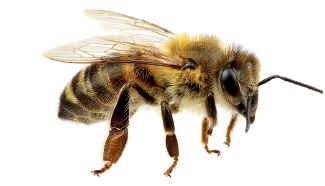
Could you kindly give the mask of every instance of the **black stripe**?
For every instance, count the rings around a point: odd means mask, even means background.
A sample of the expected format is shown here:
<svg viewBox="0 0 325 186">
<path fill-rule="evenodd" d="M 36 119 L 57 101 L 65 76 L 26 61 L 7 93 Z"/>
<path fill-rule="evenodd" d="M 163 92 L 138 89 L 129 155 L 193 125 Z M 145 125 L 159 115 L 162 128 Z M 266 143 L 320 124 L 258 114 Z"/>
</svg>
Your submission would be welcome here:
<svg viewBox="0 0 325 186">
<path fill-rule="evenodd" d="M 135 89 L 138 94 L 143 100 L 146 103 L 152 105 L 157 105 L 157 101 L 146 91 L 143 89 L 138 85 L 134 83 L 133 82 L 132 88 Z"/>
<path fill-rule="evenodd" d="M 109 81 L 109 75 L 107 72 L 107 68 L 106 64 L 96 64 L 90 66 L 87 73 L 89 73 L 89 79 L 93 90 L 98 99 L 103 102 L 107 104 L 109 104 L 114 100 L 115 94 L 109 89 L 110 85 Z"/>
<path fill-rule="evenodd" d="M 58 113 L 58 117 L 61 119 L 66 120 L 72 120 L 76 119 L 76 116 L 74 115 L 69 111 L 65 108 L 64 108 L 62 104 L 60 104 Z"/>
<path fill-rule="evenodd" d="M 74 103 L 67 99 L 65 91 L 61 94 L 60 101 L 60 103 L 61 105 L 72 113 L 78 116 L 87 116 L 88 114 L 88 112 L 84 109 L 85 108 L 79 105 Z M 65 88 L 69 88 L 71 87 L 67 87 Z"/>
<path fill-rule="evenodd" d="M 94 112 L 105 112 L 108 110 L 108 106 L 105 105 L 100 103 L 95 97 L 91 97 L 90 95 L 85 94 L 85 92 L 83 91 L 81 86 L 78 86 L 83 82 L 79 82 L 80 77 L 79 76 L 81 75 L 79 71 L 73 78 L 71 83 L 72 89 L 79 102 L 87 109 Z M 85 79 L 84 77 L 81 78 Z"/>
</svg>

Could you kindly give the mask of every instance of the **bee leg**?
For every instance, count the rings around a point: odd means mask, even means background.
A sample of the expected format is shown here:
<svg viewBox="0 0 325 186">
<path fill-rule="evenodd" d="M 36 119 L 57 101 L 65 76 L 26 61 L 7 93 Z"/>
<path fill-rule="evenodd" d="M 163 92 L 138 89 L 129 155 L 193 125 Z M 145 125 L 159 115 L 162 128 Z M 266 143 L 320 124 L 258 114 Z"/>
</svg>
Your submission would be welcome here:
<svg viewBox="0 0 325 186">
<path fill-rule="evenodd" d="M 122 154 L 128 139 L 128 130 L 127 128 L 129 124 L 129 90 L 133 83 L 134 82 L 130 82 L 125 85 L 122 89 L 116 106 L 113 113 L 110 125 L 110 131 L 104 147 L 103 160 L 106 162 L 103 168 L 99 170 L 92 171 L 93 174 L 98 176 L 108 170 L 112 165 L 118 161 Z"/>
<path fill-rule="evenodd" d="M 214 153 L 218 154 L 218 156 L 220 155 L 220 151 L 218 150 L 210 150 L 208 147 L 208 145 L 209 135 L 210 137 L 213 131 L 213 126 L 214 128 L 217 124 L 217 112 L 215 103 L 214 94 L 211 92 L 209 92 L 207 96 L 206 105 L 207 112 L 208 118 L 204 118 L 203 120 L 202 127 L 202 137 L 201 141 L 204 145 L 204 147 L 209 154 Z"/>
<path fill-rule="evenodd" d="M 206 149 L 207 153 L 210 153 L 208 154 L 214 153 L 218 154 L 218 156 L 222 153 L 218 150 L 210 150 L 208 146 L 209 136 L 211 136 L 212 132 L 213 132 L 213 128 L 211 127 L 209 127 L 209 122 L 207 118 L 205 118 L 203 119 L 202 128 L 202 141 L 201 141 L 204 145 L 205 151 Z"/>
<path fill-rule="evenodd" d="M 226 138 L 226 142 L 223 143 L 226 144 L 229 148 L 231 140 L 230 137 L 233 130 L 235 128 L 238 116 L 238 114 L 233 114 L 230 122 L 227 128 Z"/>
<path fill-rule="evenodd" d="M 174 133 L 175 129 L 171 111 L 169 107 L 168 108 L 168 104 L 166 101 L 162 101 L 161 104 L 161 108 L 163 123 L 166 135 L 166 146 L 169 156 L 173 158 L 173 163 L 167 170 L 164 174 L 167 176 L 169 176 L 171 179 L 171 173 L 176 166 L 178 161 L 179 151 L 178 146 L 178 142 L 175 134 Z"/>
</svg>

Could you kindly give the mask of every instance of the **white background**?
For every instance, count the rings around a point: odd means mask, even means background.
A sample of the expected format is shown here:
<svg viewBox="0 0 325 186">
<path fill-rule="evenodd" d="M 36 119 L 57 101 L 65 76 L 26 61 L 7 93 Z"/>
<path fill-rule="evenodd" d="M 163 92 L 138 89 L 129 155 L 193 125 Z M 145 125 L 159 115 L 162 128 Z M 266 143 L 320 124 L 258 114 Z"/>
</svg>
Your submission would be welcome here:
<svg viewBox="0 0 325 186">
<path fill-rule="evenodd" d="M 165 149 L 165 136 L 160 116 L 152 112 L 139 112 L 132 118 L 127 146 L 119 162 L 99 178 L 94 176 L 89 171 L 103 167 L 101 160 L 102 147 L 109 131 L 106 122 L 88 126 L 61 121 L 56 117 L 59 97 L 65 86 L 75 73 L 81 69 L 83 65 L 60 63 L 43 58 L 40 53 L 55 46 L 94 35 L 103 34 L 95 22 L 82 16 L 81 10 L 87 8 L 107 9 L 150 21 L 174 32 L 185 31 L 196 34 L 201 33 L 215 33 L 227 43 L 236 42 L 255 52 L 262 62 L 262 78 L 278 74 L 324 89 L 325 14 L 323 1 L 272 1 L 268 3 L 260 1 L 234 1 L 220 2 L 196 1 L 179 3 L 175 1 L 123 1 L 119 0 L 91 1 L 35 1 L 31 0 L 1 3 L 0 14 L 1 80 L 0 185 L 175 185 L 294 185 L 325 185 L 325 159 L 324 144 L 325 140 L 324 103 L 324 95 L 280 80 L 274 80 L 261 87 L 259 105 L 255 122 L 248 133 L 244 132 L 245 120 L 241 118 L 233 135 L 231 148 L 224 146 L 226 128 L 231 116 L 218 108 L 219 124 L 210 139 L 210 149 L 220 149 L 222 154 L 218 157 L 206 153 L 200 143 L 201 118 L 185 113 L 174 116 L 180 152 L 180 160 L 170 179 L 163 175 L 172 162 Z"/>
</svg>

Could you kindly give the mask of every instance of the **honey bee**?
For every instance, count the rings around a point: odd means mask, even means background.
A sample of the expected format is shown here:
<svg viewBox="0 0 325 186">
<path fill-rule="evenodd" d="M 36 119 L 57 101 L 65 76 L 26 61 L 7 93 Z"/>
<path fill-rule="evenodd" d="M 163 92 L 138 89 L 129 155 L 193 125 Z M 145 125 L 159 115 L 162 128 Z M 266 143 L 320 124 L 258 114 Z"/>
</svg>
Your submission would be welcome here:
<svg viewBox="0 0 325 186">
<path fill-rule="evenodd" d="M 258 91 L 260 86 L 276 78 L 322 93 L 323 91 L 316 88 L 279 75 L 275 75 L 260 81 L 260 63 L 258 59 L 253 53 L 235 45 L 224 45 L 218 37 L 211 35 L 201 35 L 193 36 L 186 33 L 180 34 L 175 34 L 161 27 L 143 20 L 110 11 L 98 10 L 83 10 L 86 16 L 101 22 L 101 26 L 109 35 L 95 36 L 53 48 L 43 53 L 44 57 L 60 62 L 90 64 L 77 73 L 67 85 L 61 95 L 58 115 L 60 119 L 73 121 L 86 124 L 90 124 L 102 121 L 110 121 L 109 135 L 104 146 L 103 161 L 105 162 L 104 167 L 91 173 L 99 176 L 119 160 L 127 143 L 129 119 L 140 107 L 146 104 L 153 107 L 160 107 L 166 138 L 166 147 L 169 155 L 174 161 L 164 174 L 170 177 L 178 161 L 179 152 L 173 119 L 173 115 L 182 110 L 188 110 L 202 116 L 202 142 L 206 151 L 220 155 L 220 150 L 210 150 L 208 143 L 209 137 L 217 123 L 217 113 L 216 104 L 223 106 L 231 112 L 232 117 L 227 128 L 225 145 L 230 146 L 230 137 L 238 118 L 242 116 L 246 119 L 246 133 L 254 121 L 258 103 Z"/>
</svg>

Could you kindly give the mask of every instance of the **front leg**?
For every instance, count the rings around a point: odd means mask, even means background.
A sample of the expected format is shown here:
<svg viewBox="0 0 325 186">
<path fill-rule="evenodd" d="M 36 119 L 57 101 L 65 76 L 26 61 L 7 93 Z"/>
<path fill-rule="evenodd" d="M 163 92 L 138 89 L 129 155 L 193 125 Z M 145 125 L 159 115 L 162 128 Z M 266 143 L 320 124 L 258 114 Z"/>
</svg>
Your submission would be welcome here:
<svg viewBox="0 0 325 186">
<path fill-rule="evenodd" d="M 204 118 L 203 120 L 202 127 L 202 142 L 204 145 L 204 147 L 209 154 L 213 153 L 217 153 L 219 157 L 221 151 L 217 150 L 210 150 L 208 147 L 208 143 L 209 137 L 212 133 L 213 132 L 213 128 L 217 125 L 217 112 L 215 103 L 214 94 L 211 92 L 207 93 L 206 108 L 208 118 Z"/>
<path fill-rule="evenodd" d="M 231 133 L 232 133 L 234 128 L 235 128 L 238 116 L 238 114 L 233 114 L 230 122 L 227 128 L 226 138 L 226 142 L 223 143 L 225 144 L 229 147 L 230 146 L 231 138 L 230 139 Z"/>
<path fill-rule="evenodd" d="M 178 146 L 178 142 L 175 134 L 174 133 L 175 130 L 174 123 L 171 111 L 169 107 L 168 108 L 168 104 L 166 101 L 162 101 L 161 104 L 161 110 L 163 122 L 164 127 L 166 136 L 166 146 L 169 156 L 173 158 L 174 159 L 173 163 L 170 167 L 165 173 L 165 175 L 170 177 L 171 179 L 171 173 L 176 166 L 178 161 L 179 151 Z"/>
</svg>

